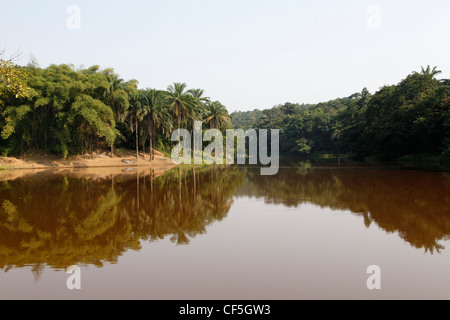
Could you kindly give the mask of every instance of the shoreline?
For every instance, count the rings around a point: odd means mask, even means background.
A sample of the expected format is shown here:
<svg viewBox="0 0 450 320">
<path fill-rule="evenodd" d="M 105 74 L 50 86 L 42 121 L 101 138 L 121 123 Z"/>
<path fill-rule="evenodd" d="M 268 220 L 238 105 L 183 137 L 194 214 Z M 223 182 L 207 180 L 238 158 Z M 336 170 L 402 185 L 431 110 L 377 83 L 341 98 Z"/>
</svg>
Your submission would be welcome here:
<svg viewBox="0 0 450 320">
<path fill-rule="evenodd" d="M 111 157 L 105 154 L 107 153 L 80 156 L 76 156 L 65 160 L 54 156 L 36 156 L 22 159 L 11 157 L 0 157 L 0 181 L 11 180 L 26 176 L 48 174 L 67 174 L 81 176 L 86 176 L 96 178 L 105 178 L 120 175 L 127 175 L 139 173 L 145 174 L 152 171 L 157 177 L 178 166 L 160 152 L 155 153 L 155 159 L 150 162 L 148 153 L 145 161 L 141 152 L 139 156 L 139 160 L 136 161 L 136 155 L 134 152 L 134 158 L 131 152 L 121 157 L 115 156 Z M 130 161 L 126 164 L 122 161 Z"/>
</svg>

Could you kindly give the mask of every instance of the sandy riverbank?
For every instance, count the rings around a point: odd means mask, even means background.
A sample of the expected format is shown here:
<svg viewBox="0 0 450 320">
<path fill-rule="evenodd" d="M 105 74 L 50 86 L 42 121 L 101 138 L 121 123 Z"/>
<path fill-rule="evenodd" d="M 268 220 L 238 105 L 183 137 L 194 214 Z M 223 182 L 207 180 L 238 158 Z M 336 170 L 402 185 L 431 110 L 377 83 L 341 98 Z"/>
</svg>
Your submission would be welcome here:
<svg viewBox="0 0 450 320">
<path fill-rule="evenodd" d="M 111 157 L 105 153 L 72 157 L 65 160 L 57 157 L 49 156 L 37 156 L 24 158 L 0 157 L 0 180 L 9 180 L 31 175 L 50 173 L 58 173 L 102 178 L 111 176 L 133 174 L 140 173 L 144 174 L 152 171 L 158 176 L 176 167 L 170 158 L 165 157 L 162 153 L 157 153 L 154 160 L 150 162 L 148 153 L 144 158 L 141 152 L 138 162 L 132 152 L 127 152 L 121 157 Z"/>
</svg>

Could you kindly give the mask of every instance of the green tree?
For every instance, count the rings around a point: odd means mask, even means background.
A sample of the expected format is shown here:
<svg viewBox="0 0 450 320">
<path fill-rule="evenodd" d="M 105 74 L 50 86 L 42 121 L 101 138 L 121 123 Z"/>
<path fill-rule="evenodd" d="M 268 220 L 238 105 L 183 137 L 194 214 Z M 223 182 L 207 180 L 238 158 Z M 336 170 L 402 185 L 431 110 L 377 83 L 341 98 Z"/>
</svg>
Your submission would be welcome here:
<svg viewBox="0 0 450 320">
<path fill-rule="evenodd" d="M 186 121 L 186 119 L 194 116 L 195 101 L 195 97 L 186 91 L 187 85 L 184 83 L 175 83 L 168 87 L 168 99 L 167 101 L 172 110 L 173 116 L 176 121 L 178 130 Z"/>
<path fill-rule="evenodd" d="M 142 112 L 144 133 L 145 131 L 148 135 L 150 143 L 150 160 L 153 160 L 155 156 L 155 149 L 156 145 L 157 131 L 161 132 L 162 135 L 167 136 L 172 130 L 173 125 L 172 124 L 170 111 L 166 103 L 167 97 L 166 92 L 152 89 L 146 89 L 141 92 L 146 97 Z"/>
<path fill-rule="evenodd" d="M 4 52 L 0 52 L 0 107 L 5 104 L 3 100 L 10 96 L 17 98 L 15 99 L 28 97 L 29 93 L 29 88 L 26 83 L 27 78 L 27 74 L 22 68 L 18 68 L 14 63 L 14 57 L 7 60 L 2 59 L 3 53 Z"/>
<path fill-rule="evenodd" d="M 231 123 L 231 119 L 229 114 L 226 108 L 220 102 L 216 101 L 214 102 L 208 103 L 206 106 L 207 111 L 206 113 L 205 122 L 209 122 L 210 128 L 215 129 L 220 129 L 224 123 Z"/>
<path fill-rule="evenodd" d="M 130 106 L 126 113 L 124 113 L 122 117 L 124 121 L 126 121 L 128 125 L 130 131 L 135 134 L 136 159 L 137 161 L 139 158 L 139 124 L 143 121 L 146 111 L 146 106 L 148 106 L 148 102 L 146 96 L 140 91 L 135 91 L 130 97 Z"/>
</svg>

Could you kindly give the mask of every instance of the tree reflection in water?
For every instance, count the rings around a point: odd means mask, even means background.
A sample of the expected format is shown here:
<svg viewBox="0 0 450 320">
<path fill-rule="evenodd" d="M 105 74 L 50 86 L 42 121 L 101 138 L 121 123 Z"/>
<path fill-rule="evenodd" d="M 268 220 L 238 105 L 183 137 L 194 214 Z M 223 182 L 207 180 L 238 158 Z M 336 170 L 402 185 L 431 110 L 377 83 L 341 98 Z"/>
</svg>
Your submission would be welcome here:
<svg viewBox="0 0 450 320">
<path fill-rule="evenodd" d="M 381 228 L 389 233 L 398 232 L 399 236 L 416 248 L 434 253 L 444 248 L 437 242 L 441 240 L 448 240 L 450 235 L 450 175 L 445 173 L 391 170 L 342 169 L 312 168 L 307 165 L 301 167 L 295 172 L 290 169 L 282 169 L 276 177 L 261 176 L 254 170 L 249 171 L 243 184 L 239 191 L 239 195 L 246 196 L 263 197 L 267 203 L 278 204 L 296 207 L 303 203 L 311 203 L 318 206 L 335 210 L 347 210 L 364 217 L 364 224 L 368 227 L 374 222 Z"/>
<path fill-rule="evenodd" d="M 46 175 L 0 182 L 0 268 L 6 271 L 14 267 L 32 266 L 34 274 L 38 277 L 45 265 L 61 270 L 73 264 L 88 264 L 100 267 L 106 262 L 116 263 L 120 255 L 129 250 L 140 250 L 142 241 L 156 241 L 167 238 L 178 245 L 186 245 L 197 235 L 205 233 L 207 226 L 226 217 L 236 196 L 264 198 L 266 203 L 297 207 L 305 202 L 337 210 L 347 210 L 362 217 L 367 227 L 374 223 L 387 232 L 395 232 L 414 247 L 433 253 L 443 249 L 438 241 L 450 239 L 450 179 L 448 174 L 413 171 L 336 169 L 313 168 L 309 165 L 303 165 L 293 169 L 283 169 L 275 176 L 260 176 L 260 170 L 234 167 L 229 168 L 217 167 L 177 168 L 158 178 L 149 170 L 143 174 L 136 173 L 135 177 L 119 176 L 101 180 L 59 175 Z"/>
<path fill-rule="evenodd" d="M 61 270 L 73 264 L 91 264 L 101 267 L 105 262 L 116 263 L 119 256 L 128 250 L 140 250 L 142 241 L 155 241 L 169 237 L 178 245 L 188 244 L 191 238 L 204 233 L 208 225 L 225 217 L 231 206 L 233 196 L 242 181 L 237 169 L 212 168 L 174 170 L 156 179 L 151 171 L 143 175 L 138 173 L 134 179 L 127 176 L 113 177 L 109 180 L 88 179 L 54 175 L 0 182 L 0 268 L 7 270 L 13 267 L 35 266 L 36 273 L 40 270 L 39 266 L 45 264 Z"/>
</svg>

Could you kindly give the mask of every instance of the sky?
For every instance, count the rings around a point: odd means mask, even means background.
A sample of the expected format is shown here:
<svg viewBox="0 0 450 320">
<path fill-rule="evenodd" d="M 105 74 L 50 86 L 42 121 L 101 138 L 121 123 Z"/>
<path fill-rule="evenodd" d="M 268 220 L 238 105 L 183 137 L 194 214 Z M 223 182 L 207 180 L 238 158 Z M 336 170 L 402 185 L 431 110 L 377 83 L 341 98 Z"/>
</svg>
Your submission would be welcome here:
<svg viewBox="0 0 450 320">
<path fill-rule="evenodd" d="M 18 64 L 26 65 L 32 54 L 43 68 L 51 64 L 72 64 L 76 67 L 98 65 L 104 68 L 113 68 L 124 80 L 137 79 L 141 88 L 165 89 L 174 82 L 186 82 L 190 88 L 203 88 L 211 99 L 220 101 L 231 111 L 243 111 L 269 108 L 285 102 L 302 103 L 315 103 L 348 96 L 366 87 L 373 93 L 384 85 L 396 84 L 413 71 L 420 71 L 421 66 L 436 66 L 443 72 L 439 78 L 450 78 L 450 0 L 384 0 L 333 0 L 302 1 L 298 0 L 160 0 L 156 1 L 130 0 L 126 1 L 42 0 L 0 0 L 0 47 L 5 49 L 8 56 L 20 50 L 22 56 Z M 76 6 L 80 12 L 67 10 L 72 6 Z"/>
</svg>

